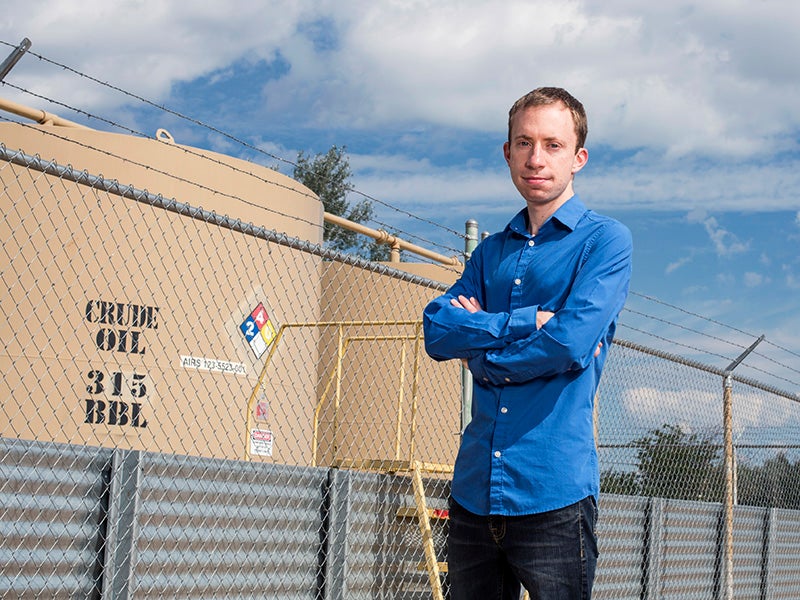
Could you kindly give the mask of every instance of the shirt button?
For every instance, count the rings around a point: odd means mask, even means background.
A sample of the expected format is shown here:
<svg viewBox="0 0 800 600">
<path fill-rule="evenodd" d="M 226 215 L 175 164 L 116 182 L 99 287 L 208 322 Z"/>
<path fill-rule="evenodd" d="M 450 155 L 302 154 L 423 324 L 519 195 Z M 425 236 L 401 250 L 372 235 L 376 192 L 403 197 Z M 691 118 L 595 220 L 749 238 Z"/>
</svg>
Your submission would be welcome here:
<svg viewBox="0 0 800 600">
<path fill-rule="evenodd" d="M 484 382 L 488 382 L 488 377 L 483 376 L 485 377 L 482 378 Z"/>
<path fill-rule="evenodd" d="M 519 285 L 521 284 L 521 280 L 522 279 L 518 278 L 514 280 L 515 285 Z"/>
<path fill-rule="evenodd" d="M 535 241 L 532 239 L 528 241 L 528 245 L 532 247 L 533 246 L 535 245 Z"/>
<path fill-rule="evenodd" d="M 509 377 L 505 377 L 504 380 L 506 383 L 510 383 L 510 381 L 511 381 Z"/>
<path fill-rule="evenodd" d="M 500 409 L 501 413 L 506 414 L 508 412 L 508 408 L 507 407 L 503 407 Z"/>
<path fill-rule="evenodd" d="M 500 451 L 496 451 L 495 450 L 494 455 L 496 458 L 500 458 L 501 457 L 501 453 Z"/>
</svg>

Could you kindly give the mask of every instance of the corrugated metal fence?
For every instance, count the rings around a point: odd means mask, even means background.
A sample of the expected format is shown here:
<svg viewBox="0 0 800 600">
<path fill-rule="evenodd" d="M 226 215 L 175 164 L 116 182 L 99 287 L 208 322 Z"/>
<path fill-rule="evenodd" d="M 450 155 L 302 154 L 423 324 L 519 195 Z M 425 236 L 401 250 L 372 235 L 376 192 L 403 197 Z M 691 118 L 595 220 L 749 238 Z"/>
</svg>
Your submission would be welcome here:
<svg viewBox="0 0 800 600">
<path fill-rule="evenodd" d="M 461 384 L 459 364 L 430 362 L 420 351 L 419 314 L 443 285 L 399 270 L 330 252 L 313 243 L 56 164 L 0 145 L 2 257 L 0 423 L 0 598 L 426 598 L 432 595 L 415 503 L 412 467 L 421 466 L 429 509 L 444 510 L 460 424 Z M 598 438 L 603 476 L 596 598 L 650 600 L 727 598 L 760 600 L 800 598 L 800 507 L 795 500 L 797 456 L 792 437 L 800 428 L 800 411 L 794 396 L 620 340 L 611 350 L 598 399 Z M 443 562 L 447 519 L 433 518 L 432 550 Z M 725 429 L 726 408 L 732 409 L 733 429 Z M 438 583 L 447 597 L 445 569 Z"/>
<path fill-rule="evenodd" d="M 424 562 L 415 521 L 396 517 L 397 510 L 414 504 L 409 477 L 324 468 L 286 466 L 2 439 L 0 510 L 3 536 L 0 596 L 11 598 L 291 598 L 322 599 L 429 598 L 428 580 L 418 566 Z M 721 597 L 722 506 L 718 504 L 603 494 L 600 528 L 601 556 L 594 597 L 625 600 L 684 598 L 709 599 Z M 736 599 L 795 599 L 800 592 L 796 571 L 800 531 L 800 511 L 738 506 L 736 510 Z M 447 486 L 440 486 L 432 504 L 446 506 Z"/>
</svg>

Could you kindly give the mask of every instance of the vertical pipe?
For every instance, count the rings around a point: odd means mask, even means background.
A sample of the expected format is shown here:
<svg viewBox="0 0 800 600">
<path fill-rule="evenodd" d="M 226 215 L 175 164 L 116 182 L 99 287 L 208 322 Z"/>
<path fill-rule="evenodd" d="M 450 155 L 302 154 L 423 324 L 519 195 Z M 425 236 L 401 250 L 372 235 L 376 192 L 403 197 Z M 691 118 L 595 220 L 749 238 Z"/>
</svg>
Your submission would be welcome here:
<svg viewBox="0 0 800 600">
<path fill-rule="evenodd" d="M 470 258 L 471 254 L 477 246 L 478 242 L 478 222 L 473 219 L 468 219 L 465 224 L 465 259 L 467 260 Z"/>
<path fill-rule="evenodd" d="M 397 400 L 397 417 L 396 428 L 395 449 L 394 460 L 399 462 L 401 451 L 402 424 L 403 414 L 404 388 L 405 382 L 406 345 L 403 339 L 401 349 L 399 393 Z"/>
<path fill-rule="evenodd" d="M 343 343 L 343 327 L 340 323 L 337 328 L 338 339 L 337 352 L 335 397 L 333 421 L 333 457 L 334 465 L 338 458 L 338 425 L 339 411 L 341 396 L 341 388 L 342 366 L 344 350 Z"/>
<path fill-rule="evenodd" d="M 418 385 L 419 363 L 420 349 L 422 337 L 422 323 L 418 322 L 415 327 L 414 356 L 412 382 L 411 422 L 411 431 L 409 447 L 409 461 L 413 461 L 414 458 L 416 434 L 416 422 L 418 398 Z"/>
<path fill-rule="evenodd" d="M 733 600 L 733 508 L 734 502 L 733 445 L 732 422 L 732 377 L 729 372 L 724 378 L 723 403 L 724 453 L 725 490 L 724 505 L 724 537 L 725 551 L 724 572 L 725 600 Z"/>
<path fill-rule="evenodd" d="M 472 406 L 473 380 L 469 370 L 463 366 L 461 367 L 462 389 L 461 428 L 462 433 L 471 420 Z M 469 259 L 472 253 L 477 246 L 478 242 L 478 222 L 473 219 L 468 219 L 465 224 L 465 262 Z"/>
</svg>

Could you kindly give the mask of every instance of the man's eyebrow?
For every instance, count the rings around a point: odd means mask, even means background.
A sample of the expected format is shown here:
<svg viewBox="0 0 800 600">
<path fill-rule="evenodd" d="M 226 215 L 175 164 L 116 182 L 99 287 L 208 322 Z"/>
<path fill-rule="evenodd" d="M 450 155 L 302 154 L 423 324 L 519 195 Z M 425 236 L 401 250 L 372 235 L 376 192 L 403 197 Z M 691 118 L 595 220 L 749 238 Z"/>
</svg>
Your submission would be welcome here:
<svg viewBox="0 0 800 600">
<path fill-rule="evenodd" d="M 566 143 L 560 137 L 556 136 L 550 136 L 543 138 L 545 142 L 550 142 L 555 141 L 561 143 Z M 533 140 L 534 138 L 533 136 L 529 136 L 524 134 L 519 134 L 515 136 L 514 135 L 513 140 Z"/>
</svg>

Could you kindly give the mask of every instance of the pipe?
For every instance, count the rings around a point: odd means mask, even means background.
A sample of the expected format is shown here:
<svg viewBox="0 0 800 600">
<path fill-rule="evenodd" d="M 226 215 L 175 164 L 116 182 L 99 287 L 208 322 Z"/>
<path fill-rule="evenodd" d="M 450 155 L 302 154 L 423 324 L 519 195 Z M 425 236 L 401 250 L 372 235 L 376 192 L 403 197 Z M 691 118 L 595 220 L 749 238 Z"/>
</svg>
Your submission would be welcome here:
<svg viewBox="0 0 800 600">
<path fill-rule="evenodd" d="M 354 222 L 331 213 L 324 212 L 324 221 L 367 236 L 375 239 L 378 243 L 387 244 L 392 247 L 392 251 L 391 262 L 399 262 L 399 251 L 402 249 L 432 260 L 447 266 L 461 267 L 463 266 L 457 257 L 448 257 L 431 251 L 396 237 L 383 230 L 376 230 Z"/>
<path fill-rule="evenodd" d="M 50 125 L 84 129 L 92 129 L 83 125 L 62 118 L 42 110 L 35 109 L 0 97 L 0 109 L 34 121 L 43 125 Z"/>
</svg>

